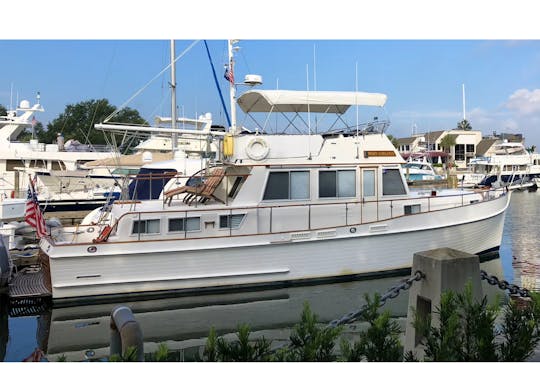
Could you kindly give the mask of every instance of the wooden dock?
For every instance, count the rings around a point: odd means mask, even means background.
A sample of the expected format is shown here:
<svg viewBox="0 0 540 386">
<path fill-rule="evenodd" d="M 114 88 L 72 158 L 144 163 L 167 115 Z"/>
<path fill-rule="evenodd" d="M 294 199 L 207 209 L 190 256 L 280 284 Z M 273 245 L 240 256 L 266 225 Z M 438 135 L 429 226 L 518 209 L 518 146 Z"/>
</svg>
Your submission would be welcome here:
<svg viewBox="0 0 540 386">
<path fill-rule="evenodd" d="M 10 299 L 15 300 L 34 298 L 52 297 L 52 293 L 47 287 L 45 283 L 45 272 L 38 266 L 30 266 L 17 272 L 9 284 L 9 295 Z"/>
</svg>

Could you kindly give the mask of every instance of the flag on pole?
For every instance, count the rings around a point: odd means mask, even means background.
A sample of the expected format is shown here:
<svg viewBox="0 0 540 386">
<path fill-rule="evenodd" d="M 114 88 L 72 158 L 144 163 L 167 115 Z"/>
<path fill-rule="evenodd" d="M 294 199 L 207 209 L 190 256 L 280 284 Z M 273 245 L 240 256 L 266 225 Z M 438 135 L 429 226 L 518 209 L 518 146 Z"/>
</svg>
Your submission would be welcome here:
<svg viewBox="0 0 540 386">
<path fill-rule="evenodd" d="M 228 80 L 233 86 L 234 84 L 234 75 L 232 66 L 232 62 L 228 67 L 226 67 L 224 76 L 226 80 Z"/>
<path fill-rule="evenodd" d="M 28 224 L 36 229 L 36 234 L 38 238 L 40 238 L 47 235 L 45 222 L 37 199 L 34 182 L 30 176 L 29 178 L 29 184 L 27 194 L 27 198 L 25 212 L 25 220 Z"/>
<path fill-rule="evenodd" d="M 37 123 L 38 122 L 35 117 L 34 115 L 31 122 L 32 127 L 34 127 Z"/>
</svg>

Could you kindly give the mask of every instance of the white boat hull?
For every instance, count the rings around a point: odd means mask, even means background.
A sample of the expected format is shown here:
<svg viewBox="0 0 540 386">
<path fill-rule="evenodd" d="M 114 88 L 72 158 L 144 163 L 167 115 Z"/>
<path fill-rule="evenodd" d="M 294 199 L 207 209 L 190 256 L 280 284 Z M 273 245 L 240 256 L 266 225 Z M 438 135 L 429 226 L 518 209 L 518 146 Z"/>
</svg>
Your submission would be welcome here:
<svg viewBox="0 0 540 386">
<path fill-rule="evenodd" d="M 169 291 L 193 291 L 203 289 L 220 289 L 228 287 L 248 287 L 298 281 L 314 281 L 329 278 L 369 275 L 410 268 L 414 252 L 443 247 L 449 247 L 475 254 L 496 249 L 501 245 L 505 211 L 511 197 L 507 194 L 496 199 L 449 209 L 398 217 L 378 222 L 313 231 L 230 237 L 211 237 L 202 242 L 198 239 L 147 241 L 118 243 L 110 242 L 95 245 L 96 251 L 91 253 L 77 245 L 70 244 L 56 245 L 46 238 L 41 241 L 41 248 L 49 257 L 53 299 L 101 296 L 125 296 L 139 293 Z"/>
</svg>

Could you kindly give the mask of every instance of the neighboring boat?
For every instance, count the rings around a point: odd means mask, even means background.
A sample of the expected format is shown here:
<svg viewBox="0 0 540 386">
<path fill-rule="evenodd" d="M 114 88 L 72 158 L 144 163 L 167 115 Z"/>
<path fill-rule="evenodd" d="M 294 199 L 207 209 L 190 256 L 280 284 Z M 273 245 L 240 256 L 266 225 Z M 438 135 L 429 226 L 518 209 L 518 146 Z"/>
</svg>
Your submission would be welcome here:
<svg viewBox="0 0 540 386">
<path fill-rule="evenodd" d="M 488 157 L 482 157 L 471 160 L 467 172 L 458 174 L 458 178 L 459 184 L 465 187 L 475 186 L 486 187 L 505 187 L 509 189 L 522 189 L 536 187 L 536 179 L 540 178 L 540 154 L 534 153 L 529 153 L 523 144 L 518 142 L 505 142 L 494 145 L 494 154 Z"/>
<path fill-rule="evenodd" d="M 443 177 L 437 174 L 434 169 L 432 165 L 428 162 L 421 160 L 411 160 L 402 166 L 408 183 L 412 183 L 422 181 L 439 181 L 443 179 Z"/>
</svg>

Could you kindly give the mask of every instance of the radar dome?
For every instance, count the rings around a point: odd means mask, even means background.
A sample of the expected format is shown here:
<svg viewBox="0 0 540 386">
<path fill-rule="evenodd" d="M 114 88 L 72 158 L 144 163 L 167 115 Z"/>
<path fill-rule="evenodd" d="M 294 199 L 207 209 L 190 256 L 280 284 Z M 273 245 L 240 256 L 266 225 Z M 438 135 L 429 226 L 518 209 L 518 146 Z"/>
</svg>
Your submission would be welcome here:
<svg viewBox="0 0 540 386">
<path fill-rule="evenodd" d="M 23 109 L 29 109 L 30 107 L 30 102 L 27 100 L 22 100 L 20 103 L 20 108 Z"/>
</svg>

